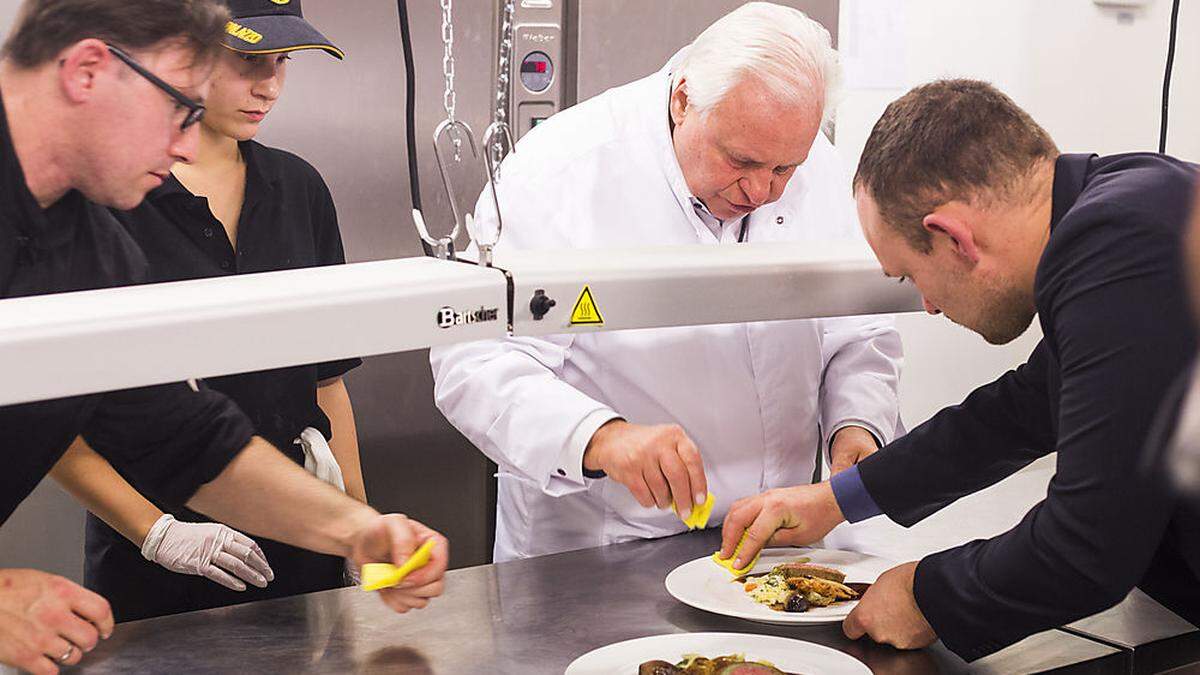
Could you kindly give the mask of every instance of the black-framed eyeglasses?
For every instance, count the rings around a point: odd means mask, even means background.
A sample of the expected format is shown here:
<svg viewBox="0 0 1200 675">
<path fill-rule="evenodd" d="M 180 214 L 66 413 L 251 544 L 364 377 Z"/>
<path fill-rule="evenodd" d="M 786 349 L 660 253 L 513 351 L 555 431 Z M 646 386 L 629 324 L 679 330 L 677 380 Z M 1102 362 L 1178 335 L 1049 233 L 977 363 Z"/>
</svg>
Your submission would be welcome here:
<svg viewBox="0 0 1200 675">
<path fill-rule="evenodd" d="M 122 50 L 112 45 L 106 45 L 110 52 L 137 73 L 163 91 L 189 111 L 181 125 L 181 130 L 186 130 L 203 119 L 206 109 L 204 105 L 187 96 L 151 72 Z"/>
</svg>

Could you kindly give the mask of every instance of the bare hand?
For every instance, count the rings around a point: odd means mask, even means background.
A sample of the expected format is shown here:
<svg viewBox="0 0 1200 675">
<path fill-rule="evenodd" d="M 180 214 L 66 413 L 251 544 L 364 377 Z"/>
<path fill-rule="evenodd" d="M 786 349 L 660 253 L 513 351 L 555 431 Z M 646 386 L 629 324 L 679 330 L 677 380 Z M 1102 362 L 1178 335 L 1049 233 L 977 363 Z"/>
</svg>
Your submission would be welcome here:
<svg viewBox="0 0 1200 675">
<path fill-rule="evenodd" d="M 678 425 L 647 426 L 631 424 L 622 420 L 613 420 L 601 427 L 593 436 L 583 457 L 584 468 L 593 471 L 603 471 L 612 479 L 627 487 L 641 506 L 668 509 L 674 500 L 678 516 L 685 518 L 690 514 L 694 503 L 703 504 L 707 497 L 708 489 L 702 461 L 698 448 Z"/>
<path fill-rule="evenodd" d="M 937 640 L 937 636 L 916 603 L 913 585 L 917 562 L 910 562 L 888 570 L 869 588 L 857 605 L 843 623 L 843 629 L 846 637 L 856 640 L 865 634 L 877 642 L 891 645 L 900 649 L 918 649 L 926 647 Z"/>
<path fill-rule="evenodd" d="M 827 481 L 818 484 L 776 489 L 735 502 L 726 515 L 723 525 L 721 555 L 724 560 L 730 557 L 745 533 L 745 542 L 734 564 L 737 568 L 745 567 L 765 546 L 796 546 L 808 544 L 823 537 L 845 519 Z"/>
<path fill-rule="evenodd" d="M 92 650 L 100 638 L 107 639 L 113 631 L 114 621 L 109 604 L 105 599 L 61 577 L 34 570 L 20 569 L 0 570 L 0 663 L 11 665 L 37 675 L 53 675 L 59 672 L 59 665 L 78 665 L 84 653 Z"/>
<path fill-rule="evenodd" d="M 433 548 L 430 561 L 424 566 L 410 574 L 400 585 L 378 591 L 381 599 L 395 611 L 401 613 L 426 607 L 431 599 L 442 594 L 444 586 L 443 580 L 448 564 L 448 543 L 444 536 L 416 521 L 399 514 L 386 514 L 378 517 L 356 537 L 352 557 L 354 564 L 360 568 L 367 563 L 389 563 L 400 566 L 426 541 L 433 538 L 438 542 Z"/>
<path fill-rule="evenodd" d="M 847 426 L 836 432 L 832 440 L 830 453 L 831 463 L 830 469 L 831 475 L 835 475 L 857 464 L 864 459 L 878 451 L 879 447 L 874 436 L 864 428 L 856 426 Z"/>
</svg>

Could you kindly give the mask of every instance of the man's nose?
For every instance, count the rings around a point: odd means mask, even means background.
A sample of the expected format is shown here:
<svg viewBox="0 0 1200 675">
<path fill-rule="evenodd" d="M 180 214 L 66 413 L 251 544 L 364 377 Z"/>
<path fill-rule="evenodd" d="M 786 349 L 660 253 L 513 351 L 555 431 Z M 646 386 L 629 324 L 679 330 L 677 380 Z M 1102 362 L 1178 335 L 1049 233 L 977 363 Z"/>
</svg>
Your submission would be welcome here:
<svg viewBox="0 0 1200 675">
<path fill-rule="evenodd" d="M 169 153 L 175 161 L 190 164 L 195 160 L 198 149 L 200 134 L 200 124 L 198 122 L 185 130 L 176 131 L 172 144 L 169 149 Z"/>
<path fill-rule="evenodd" d="M 758 207 L 768 202 L 770 198 L 771 189 L 772 171 L 765 169 L 764 170 L 752 172 L 741 179 L 740 186 L 746 195 L 752 206 Z"/>
<path fill-rule="evenodd" d="M 922 296 L 923 306 L 925 310 L 928 314 L 935 315 L 942 313 L 941 309 L 935 305 L 931 303 L 928 299 Z"/>
</svg>

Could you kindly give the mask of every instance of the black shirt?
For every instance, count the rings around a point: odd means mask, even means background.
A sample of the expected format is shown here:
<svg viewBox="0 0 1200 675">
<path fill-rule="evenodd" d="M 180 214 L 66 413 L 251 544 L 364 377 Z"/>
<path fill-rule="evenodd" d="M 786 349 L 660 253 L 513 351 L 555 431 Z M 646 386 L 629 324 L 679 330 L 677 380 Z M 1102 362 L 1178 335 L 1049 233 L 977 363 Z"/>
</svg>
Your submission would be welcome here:
<svg viewBox="0 0 1200 675">
<path fill-rule="evenodd" d="M 238 147 L 246 164 L 245 192 L 239 220 L 236 253 L 222 224 L 213 216 L 206 198 L 193 195 L 173 175 L 135 210 L 116 214 L 148 257 L 150 281 L 171 281 L 344 263 L 344 256 L 334 204 L 326 185 L 314 167 L 295 155 L 248 141 Z M 277 577 L 263 590 L 251 586 L 241 593 L 224 589 L 201 577 L 187 577 L 167 571 L 143 559 L 138 548 L 90 513 L 87 520 L 85 585 L 108 598 L 118 622 L 325 590 L 343 585 L 343 559 L 306 551 L 261 537 L 255 537 Z M 339 376 L 360 364 L 358 358 L 340 361 L 205 379 L 205 386 L 228 395 L 248 414 L 257 432 L 298 463 L 303 463 L 302 449 L 292 443 L 306 427 L 313 427 L 331 439 L 330 422 L 317 404 L 316 393 L 319 382 Z M 159 504 L 182 521 L 207 522 L 205 516 Z"/>
<path fill-rule="evenodd" d="M 222 225 L 212 214 L 206 198 L 193 195 L 173 175 L 136 210 L 116 214 L 149 259 L 149 281 L 172 281 L 340 264 L 345 260 L 335 208 L 328 188 L 318 172 L 299 156 L 250 141 L 238 145 L 246 165 L 245 195 L 239 219 L 236 253 Z M 358 358 L 340 361 L 207 379 L 204 384 L 231 397 L 251 419 L 258 433 L 287 453 L 305 427 L 314 427 L 331 438 L 330 422 L 316 403 L 317 383 L 340 376 L 362 363 Z"/>
<path fill-rule="evenodd" d="M 248 420 L 228 398 L 211 391 L 193 392 L 186 384 L 176 384 L 0 408 L 0 432 L 6 467 L 0 474 L 0 519 L 2 523 L 60 458 L 75 437 L 82 434 L 93 447 L 145 493 L 167 504 L 184 504 L 200 486 L 216 477 L 250 440 L 253 431 Z M 6 116 L 0 102 L 0 299 L 115 286 L 144 280 L 147 271 L 145 259 L 130 236 L 108 212 L 73 191 L 43 211 L 28 189 L 10 137 Z M 70 377 L 71 373 L 46 373 L 47 377 Z"/>
<path fill-rule="evenodd" d="M 1057 451 L 1057 467 L 1046 498 L 1009 532 L 926 557 L 917 566 L 914 589 L 919 607 L 946 646 L 971 661 L 1039 632 L 1088 616 L 1120 602 L 1135 585 L 1192 621 L 1200 621 L 1198 558 L 1200 539 L 1196 516 L 1175 497 L 1163 470 L 1144 471 L 1149 433 L 1171 383 L 1185 368 L 1197 346 L 1182 271 L 1180 239 L 1191 208 L 1195 166 L 1157 154 L 1107 156 L 1063 155 L 1055 165 L 1051 234 L 1036 271 L 1035 300 L 1044 337 L 1025 364 L 973 392 L 962 404 L 945 410 L 858 465 L 865 487 L 882 510 L 896 522 L 908 527 L 965 495 L 987 487 L 1043 455 Z"/>
</svg>

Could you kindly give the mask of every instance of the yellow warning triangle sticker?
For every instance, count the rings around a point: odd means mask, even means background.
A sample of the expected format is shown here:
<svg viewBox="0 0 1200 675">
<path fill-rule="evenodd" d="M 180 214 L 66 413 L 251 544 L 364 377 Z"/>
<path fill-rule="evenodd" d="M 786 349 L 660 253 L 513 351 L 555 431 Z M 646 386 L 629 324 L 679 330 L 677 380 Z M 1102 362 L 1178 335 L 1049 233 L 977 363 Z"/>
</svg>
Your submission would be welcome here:
<svg viewBox="0 0 1200 675">
<path fill-rule="evenodd" d="M 570 325 L 602 325 L 604 321 L 599 309 L 596 305 L 589 287 L 585 285 L 573 308 L 570 319 Z"/>
</svg>

